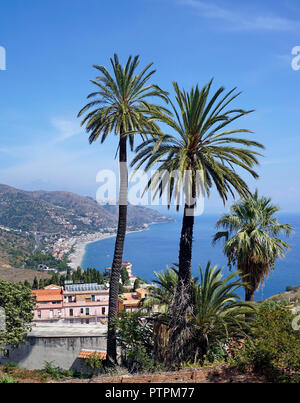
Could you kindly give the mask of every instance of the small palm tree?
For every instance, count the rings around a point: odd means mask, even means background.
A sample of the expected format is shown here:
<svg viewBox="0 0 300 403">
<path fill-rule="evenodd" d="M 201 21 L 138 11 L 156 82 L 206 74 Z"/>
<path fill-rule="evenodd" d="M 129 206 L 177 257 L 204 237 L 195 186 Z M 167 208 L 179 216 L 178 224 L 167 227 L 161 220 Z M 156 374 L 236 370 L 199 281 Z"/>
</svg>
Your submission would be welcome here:
<svg viewBox="0 0 300 403">
<path fill-rule="evenodd" d="M 229 194 L 234 195 L 234 191 L 241 197 L 249 196 L 250 192 L 247 185 L 234 168 L 238 167 L 251 174 L 255 178 L 259 177 L 253 168 L 258 164 L 257 158 L 260 154 L 252 149 L 252 147 L 264 148 L 261 144 L 255 141 L 233 137 L 238 133 L 252 133 L 246 129 L 228 128 L 226 127 L 238 119 L 252 112 L 239 109 L 226 109 L 231 102 L 238 97 L 239 93 L 235 93 L 235 88 L 224 95 L 224 87 L 219 88 L 210 98 L 212 80 L 200 90 L 198 86 L 192 88 L 189 93 L 184 90 L 180 90 L 177 83 L 173 82 L 178 110 L 170 100 L 175 118 L 162 113 L 159 119 L 170 127 L 174 134 L 165 134 L 158 138 L 151 138 L 136 148 L 137 154 L 131 164 L 137 169 L 145 163 L 145 172 L 158 165 L 158 169 L 151 177 L 148 183 L 148 188 L 155 189 L 154 196 L 161 195 L 168 189 L 168 205 L 174 197 L 178 208 L 184 187 L 184 210 L 179 251 L 179 259 L 178 284 L 174 304 L 174 311 L 178 316 L 178 320 L 185 320 L 187 314 L 191 314 L 191 266 L 195 207 L 199 195 L 208 196 L 214 184 L 221 198 L 225 204 Z M 174 338 L 174 345 L 178 342 Z"/>
<path fill-rule="evenodd" d="M 143 302 L 143 308 L 151 310 L 152 312 L 158 310 L 158 314 L 166 313 L 173 300 L 176 288 L 178 281 L 178 273 L 175 268 L 170 269 L 167 265 L 165 272 L 158 273 L 156 272 L 154 273 L 157 279 L 153 281 L 157 286 L 151 286 L 148 288 L 149 294 Z"/>
<path fill-rule="evenodd" d="M 200 265 L 200 282 L 195 286 L 194 293 L 194 301 L 195 307 L 194 314 L 191 321 L 192 325 L 192 333 L 196 347 L 194 351 L 194 362 L 200 357 L 201 358 L 214 348 L 226 343 L 231 339 L 238 339 L 245 336 L 251 325 L 251 321 L 246 320 L 247 315 L 256 311 L 252 304 L 242 301 L 240 297 L 236 294 L 236 290 L 243 286 L 243 283 L 237 279 L 239 272 L 234 272 L 223 279 L 222 270 L 208 263 L 204 274 Z"/>
<path fill-rule="evenodd" d="M 221 239 L 225 239 L 224 253 L 227 257 L 229 266 L 236 265 L 240 273 L 243 280 L 247 284 L 245 288 L 245 297 L 246 301 L 253 301 L 255 292 L 264 281 L 275 264 L 276 259 L 284 257 L 290 245 L 278 237 L 282 235 L 290 236 L 293 231 L 293 227 L 288 224 L 280 224 L 275 215 L 281 208 L 272 204 L 270 198 L 263 197 L 259 198 L 257 190 L 252 197 L 245 198 L 231 206 L 229 214 L 224 214 L 216 224 L 216 228 L 222 228 L 226 231 L 221 232 L 217 232 L 213 239 L 213 243 Z"/>
<path fill-rule="evenodd" d="M 166 93 L 157 86 L 147 83 L 156 70 L 149 70 L 153 63 L 148 64 L 140 73 L 136 72 L 139 62 L 139 56 L 129 57 L 124 68 L 120 63 L 116 53 L 111 61 L 113 72 L 112 76 L 105 67 L 97 65 L 93 66 L 102 74 L 91 82 L 97 87 L 97 91 L 90 94 L 87 99 L 93 99 L 79 112 L 78 116 L 84 116 L 81 124 L 86 126 L 86 130 L 89 134 L 89 142 L 92 143 L 100 138 L 102 144 L 110 133 L 119 136 L 119 145 L 118 149 L 120 170 L 119 209 L 119 218 L 110 283 L 109 313 L 108 322 L 107 355 L 109 360 L 116 361 L 116 335 L 114 322 L 117 312 L 117 307 L 119 284 L 127 222 L 127 191 L 128 183 L 127 160 L 127 147 L 128 141 L 132 151 L 134 146 L 134 134 L 140 134 L 144 138 L 146 133 L 160 133 L 160 129 L 152 116 L 162 112 L 167 113 L 167 109 L 147 101 L 150 97 L 166 99 Z"/>
<path fill-rule="evenodd" d="M 236 290 L 245 285 L 238 278 L 237 271 L 224 278 L 221 269 L 208 263 L 204 272 L 200 265 L 200 278 L 192 278 L 192 295 L 193 313 L 188 316 L 188 326 L 185 330 L 184 348 L 179 348 L 178 344 L 172 342 L 170 328 L 182 336 L 181 323 L 171 308 L 172 302 L 175 294 L 178 274 L 175 270 L 171 270 L 167 267 L 167 271 L 155 275 L 159 278 L 156 282 L 159 286 L 152 289 L 151 294 L 144 302 L 143 307 L 157 305 L 161 308 L 154 314 L 155 322 L 154 330 L 156 343 L 156 352 L 162 360 L 167 361 L 172 357 L 170 364 L 179 364 L 184 361 L 196 361 L 203 358 L 207 353 L 215 348 L 227 343 L 231 339 L 237 339 L 245 336 L 251 325 L 251 321 L 246 320 L 246 316 L 255 311 L 254 306 L 241 300 Z M 172 359 L 175 355 L 176 360 Z"/>
</svg>

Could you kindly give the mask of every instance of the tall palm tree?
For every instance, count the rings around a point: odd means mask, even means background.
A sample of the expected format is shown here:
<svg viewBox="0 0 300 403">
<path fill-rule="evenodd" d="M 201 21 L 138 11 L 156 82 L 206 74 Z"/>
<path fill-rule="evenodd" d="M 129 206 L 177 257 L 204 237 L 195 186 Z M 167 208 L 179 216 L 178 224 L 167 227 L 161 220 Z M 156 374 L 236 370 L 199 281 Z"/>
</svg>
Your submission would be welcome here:
<svg viewBox="0 0 300 403">
<path fill-rule="evenodd" d="M 280 224 L 275 215 L 281 208 L 272 204 L 270 198 L 263 197 L 259 198 L 257 190 L 252 197 L 245 198 L 234 204 L 230 208 L 230 214 L 225 214 L 217 221 L 216 228 L 223 228 L 224 232 L 217 232 L 213 239 L 213 243 L 221 239 L 225 239 L 224 254 L 227 256 L 229 265 L 236 265 L 244 282 L 248 284 L 245 287 L 245 297 L 246 301 L 253 301 L 255 292 L 264 281 L 270 271 L 274 266 L 276 259 L 284 257 L 289 247 L 288 243 L 279 238 L 280 235 L 290 235 L 293 231 L 293 227 L 288 224 Z"/>
<path fill-rule="evenodd" d="M 151 98 L 162 98 L 166 101 L 166 93 L 157 86 L 147 83 L 156 70 L 150 70 L 152 63 L 148 65 L 137 74 L 137 68 L 139 64 L 139 56 L 129 57 L 125 66 L 121 65 L 116 54 L 110 59 L 113 71 L 112 76 L 104 66 L 94 65 L 101 75 L 91 82 L 97 87 L 96 92 L 91 93 L 88 97 L 91 101 L 79 112 L 78 116 L 85 115 L 81 124 L 86 126 L 86 130 L 89 134 L 89 142 L 92 143 L 99 138 L 102 144 L 110 133 L 120 136 L 118 149 L 120 170 L 119 201 L 119 213 L 118 226 L 110 282 L 109 312 L 108 323 L 107 356 L 110 361 L 116 361 L 116 334 L 114 322 L 117 312 L 117 305 L 120 275 L 126 230 L 128 174 L 127 169 L 127 145 L 128 141 L 132 151 L 134 146 L 134 135 L 140 133 L 143 139 L 147 133 L 159 133 L 160 129 L 152 116 L 162 112 L 167 113 L 166 109 L 147 100 Z"/>
<path fill-rule="evenodd" d="M 158 166 L 157 170 L 151 177 L 148 183 L 148 188 L 155 189 L 154 196 L 168 190 L 169 206 L 173 197 L 178 208 L 182 192 L 184 188 L 184 210 L 179 251 L 179 279 L 173 308 L 178 317 L 174 322 L 174 328 L 177 327 L 176 320 L 181 323 L 179 328 L 184 329 L 187 315 L 191 313 L 191 265 L 195 206 L 200 194 L 204 197 L 210 195 L 211 187 L 215 186 L 225 205 L 229 193 L 234 196 L 234 192 L 243 197 L 248 196 L 250 192 L 246 183 L 236 171 L 236 167 L 249 173 L 255 178 L 259 177 L 252 167 L 258 164 L 257 156 L 261 155 L 251 147 L 264 148 L 261 144 L 255 141 L 233 136 L 238 133 L 252 133 L 248 129 L 226 128 L 238 119 L 252 112 L 239 109 L 226 108 L 240 95 L 234 89 L 224 94 L 224 87 L 220 88 L 210 97 L 212 80 L 201 89 L 197 85 L 188 92 L 180 90 L 177 82 L 173 82 L 178 109 L 170 100 L 175 118 L 165 115 L 160 115 L 160 120 L 168 125 L 175 134 L 164 134 L 158 138 L 151 138 L 136 148 L 137 154 L 133 160 L 131 165 L 137 169 L 145 163 L 145 171 L 149 171 L 153 166 Z M 174 173 L 178 173 L 169 180 L 165 180 Z"/>
<path fill-rule="evenodd" d="M 239 133 L 253 133 L 246 129 L 237 129 L 223 130 L 230 124 L 241 117 L 253 112 L 240 109 L 233 109 L 223 110 L 241 93 L 235 93 L 235 88 L 224 95 L 224 87 L 219 88 L 209 99 L 212 80 L 200 90 L 198 86 L 192 88 L 188 94 L 185 90 L 180 90 L 177 83 L 173 82 L 178 108 L 169 100 L 172 106 L 175 118 L 160 114 L 160 120 L 168 125 L 176 133 L 172 135 L 164 134 L 158 138 L 150 138 L 136 148 L 137 154 L 130 165 L 138 169 L 145 163 L 146 173 L 158 163 L 158 168 L 148 182 L 148 188 L 156 189 L 154 196 L 159 192 L 169 191 L 169 207 L 174 196 L 178 209 L 183 185 L 185 189 L 184 193 L 185 201 L 179 256 L 179 279 L 186 283 L 190 283 L 194 216 L 193 212 L 196 206 L 196 200 L 202 191 L 202 196 L 209 196 L 211 187 L 215 185 L 224 204 L 228 197 L 228 193 L 234 196 L 234 190 L 241 196 L 248 196 L 250 192 L 247 185 L 235 170 L 235 166 L 244 169 L 255 178 L 259 177 L 252 167 L 258 164 L 257 157 L 259 153 L 251 149 L 251 146 L 263 148 L 260 143 L 247 139 L 232 137 L 232 135 Z M 166 178 L 175 173 L 179 173 L 168 182 Z"/>
</svg>

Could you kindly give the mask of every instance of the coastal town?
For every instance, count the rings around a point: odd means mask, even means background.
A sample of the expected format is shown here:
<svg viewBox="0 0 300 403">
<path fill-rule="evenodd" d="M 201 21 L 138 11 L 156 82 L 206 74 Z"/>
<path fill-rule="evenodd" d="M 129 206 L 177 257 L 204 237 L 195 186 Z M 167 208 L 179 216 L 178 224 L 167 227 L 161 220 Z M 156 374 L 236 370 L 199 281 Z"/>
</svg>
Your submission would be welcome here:
<svg viewBox="0 0 300 403">
<path fill-rule="evenodd" d="M 108 320 L 109 298 L 109 283 L 102 284 L 92 283 L 75 283 L 71 280 L 66 280 L 63 286 L 51 284 L 40 289 L 34 289 L 30 292 L 35 301 L 32 325 L 32 329 L 28 335 L 31 347 L 26 344 L 22 344 L 16 349 L 6 347 L 5 354 L 0 357 L 0 364 L 5 365 L 6 362 L 13 361 L 27 368 L 42 368 L 46 357 L 48 361 L 54 361 L 57 366 L 67 369 L 71 367 L 78 370 L 86 369 L 85 360 L 91 356 L 98 355 L 103 361 L 106 357 L 106 348 L 105 344 Z M 118 316 L 123 312 L 143 312 L 143 302 L 150 293 L 149 287 L 154 284 L 141 284 L 140 288 L 133 289 L 137 278 L 132 273 L 132 263 L 123 260 L 122 267 L 127 273 L 128 284 L 125 292 L 119 294 L 118 303 Z M 112 268 L 105 268 L 106 274 L 110 274 Z M 60 351 L 61 345 L 65 348 Z"/>
</svg>

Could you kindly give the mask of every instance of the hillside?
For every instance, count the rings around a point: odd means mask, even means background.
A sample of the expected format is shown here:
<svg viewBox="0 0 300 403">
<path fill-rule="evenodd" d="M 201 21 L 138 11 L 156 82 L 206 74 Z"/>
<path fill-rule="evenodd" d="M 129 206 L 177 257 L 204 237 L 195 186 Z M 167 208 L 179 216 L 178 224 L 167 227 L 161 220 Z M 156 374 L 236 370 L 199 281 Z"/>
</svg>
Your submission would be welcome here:
<svg viewBox="0 0 300 403">
<path fill-rule="evenodd" d="M 34 271 L 34 270 L 13 268 L 1 267 L 0 265 L 0 280 L 8 281 L 16 283 L 20 282 L 24 283 L 25 280 L 29 281 L 30 284 L 32 284 L 35 277 L 37 277 L 38 280 L 43 279 L 50 279 L 51 275 L 45 273 Z"/>
<path fill-rule="evenodd" d="M 88 233 L 96 232 L 105 228 L 116 228 L 118 217 L 118 210 L 116 206 L 103 206 L 98 204 L 94 199 L 63 191 L 38 191 L 32 192 L 16 189 L 6 185 L 0 185 L 0 226 L 29 232 L 50 233 L 65 233 L 69 234 Z M 129 206 L 128 210 L 128 226 L 136 228 L 152 222 L 159 222 L 168 221 L 168 218 L 153 210 L 142 207 Z"/>
<path fill-rule="evenodd" d="M 36 250 L 53 245 L 56 241 L 62 237 L 66 239 L 71 237 L 102 232 L 111 232 L 116 230 L 118 219 L 118 206 L 99 205 L 94 199 L 63 191 L 24 191 L 5 185 L 0 185 L 0 264 L 15 267 L 21 267 L 26 257 Z M 129 205 L 128 210 L 128 230 L 134 230 L 142 228 L 146 224 L 164 222 L 171 220 L 158 212 L 144 207 Z"/>
<path fill-rule="evenodd" d="M 288 301 L 292 303 L 297 302 L 300 300 L 300 286 L 297 286 L 293 287 L 288 287 L 288 290 L 284 292 L 274 295 L 271 297 L 266 300 L 268 301 L 279 301 L 277 302 L 284 301 Z"/>
<path fill-rule="evenodd" d="M 0 228 L 0 265 L 20 266 L 24 260 L 24 257 L 28 256 L 34 251 L 35 247 L 35 243 L 34 238 L 32 235 L 11 230 L 5 230 Z"/>
</svg>

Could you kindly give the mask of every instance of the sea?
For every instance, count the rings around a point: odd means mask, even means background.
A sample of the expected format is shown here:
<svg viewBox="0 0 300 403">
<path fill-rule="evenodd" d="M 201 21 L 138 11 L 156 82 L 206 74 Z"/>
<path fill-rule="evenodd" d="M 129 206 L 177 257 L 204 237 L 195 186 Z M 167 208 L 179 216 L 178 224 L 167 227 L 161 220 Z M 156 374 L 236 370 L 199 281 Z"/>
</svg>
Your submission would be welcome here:
<svg viewBox="0 0 300 403">
<path fill-rule="evenodd" d="M 126 234 L 123 260 L 133 263 L 133 274 L 150 282 L 156 279 L 155 273 L 165 270 L 166 266 L 170 266 L 178 261 L 178 255 L 182 218 L 179 214 L 174 217 L 174 222 L 156 224 L 149 226 L 148 230 Z M 295 286 L 300 285 L 300 214 L 278 214 L 279 222 L 294 225 L 294 234 L 287 239 L 282 238 L 290 244 L 291 248 L 284 259 L 275 261 L 275 270 L 271 272 L 265 282 L 256 293 L 255 299 L 260 300 L 268 298 L 273 295 L 285 291 L 287 286 Z M 223 270 L 224 276 L 230 274 L 226 258 L 223 253 L 223 245 L 222 241 L 212 247 L 212 239 L 216 231 L 215 224 L 221 215 L 209 214 L 204 214 L 195 218 L 192 264 L 192 271 L 194 276 L 199 276 L 199 264 L 204 269 L 209 261 Z M 115 238 L 107 238 L 87 245 L 82 264 L 82 269 L 95 268 L 102 272 L 105 267 L 110 267 L 112 263 Z M 244 297 L 244 292 L 241 288 L 237 293 Z"/>
</svg>

